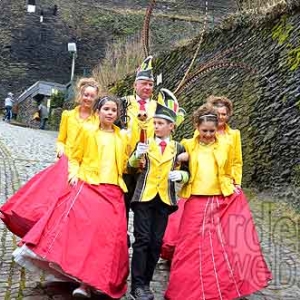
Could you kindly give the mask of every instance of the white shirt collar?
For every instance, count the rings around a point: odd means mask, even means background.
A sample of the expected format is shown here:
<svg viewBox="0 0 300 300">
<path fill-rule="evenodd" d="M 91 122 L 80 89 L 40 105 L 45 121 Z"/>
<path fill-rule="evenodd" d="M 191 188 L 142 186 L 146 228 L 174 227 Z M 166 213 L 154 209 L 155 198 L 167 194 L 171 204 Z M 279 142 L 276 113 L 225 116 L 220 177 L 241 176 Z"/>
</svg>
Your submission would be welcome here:
<svg viewBox="0 0 300 300">
<path fill-rule="evenodd" d="M 136 100 L 138 101 L 143 99 L 139 96 L 137 95 L 136 95 Z M 146 99 L 144 99 L 146 102 L 147 104 L 150 100 L 150 98 Z"/>
</svg>

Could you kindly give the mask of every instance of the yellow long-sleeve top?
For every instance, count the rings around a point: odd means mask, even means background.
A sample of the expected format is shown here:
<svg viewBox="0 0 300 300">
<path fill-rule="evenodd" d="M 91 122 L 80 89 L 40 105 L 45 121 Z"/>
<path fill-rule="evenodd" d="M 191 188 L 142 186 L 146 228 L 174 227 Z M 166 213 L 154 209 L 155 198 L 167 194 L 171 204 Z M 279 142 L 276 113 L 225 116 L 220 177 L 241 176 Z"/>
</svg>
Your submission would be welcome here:
<svg viewBox="0 0 300 300">
<path fill-rule="evenodd" d="M 233 151 L 232 158 L 232 174 L 234 181 L 235 184 L 241 185 L 242 179 L 242 169 L 243 163 L 242 156 L 242 152 L 241 137 L 240 132 L 238 129 L 234 129 L 230 128 L 230 126 L 226 124 L 224 134 L 221 134 L 217 132 L 217 138 L 222 141 L 224 141 L 231 144 L 232 146 Z M 198 130 L 197 129 L 194 133 L 194 137 L 198 136 L 199 134 Z"/>
<path fill-rule="evenodd" d="M 99 130 L 97 133 L 98 135 L 97 139 L 98 143 L 98 147 L 101 149 L 100 168 L 101 171 L 99 175 L 99 183 L 108 183 L 118 185 L 118 172 L 116 162 L 116 143 L 114 133 L 110 132 L 107 132 Z"/>
<path fill-rule="evenodd" d="M 233 152 L 232 145 L 229 143 L 218 139 L 213 145 L 209 146 L 212 149 L 206 149 L 207 146 L 199 146 L 199 136 L 195 136 L 191 139 L 184 139 L 181 143 L 185 148 L 189 155 L 189 165 L 190 177 L 188 183 L 183 186 L 180 192 L 180 196 L 183 198 L 189 198 L 192 194 L 201 195 L 215 195 L 218 193 L 227 196 L 231 195 L 234 191 L 234 188 L 232 172 L 232 158 Z M 204 185 L 209 183 L 209 187 Z M 208 159 L 206 161 L 202 159 Z"/>
<path fill-rule="evenodd" d="M 196 195 L 218 195 L 222 194 L 219 182 L 218 175 L 218 166 L 214 156 L 214 150 L 215 144 L 207 145 L 202 145 L 198 143 L 194 150 L 196 158 L 196 172 L 194 181 L 192 183 L 191 190 L 191 194 Z"/>
<path fill-rule="evenodd" d="M 57 153 L 63 151 L 69 158 L 71 149 L 74 143 L 75 139 L 78 134 L 79 130 L 84 126 L 91 129 L 95 129 L 99 127 L 99 119 L 96 115 L 92 115 L 86 119 L 80 118 L 79 111 L 79 106 L 72 110 L 66 110 L 62 113 L 60 125 L 59 132 L 57 140 Z"/>
<path fill-rule="evenodd" d="M 134 151 L 136 144 L 139 142 L 141 129 L 146 129 L 148 139 L 154 137 L 154 128 L 153 117 L 155 113 L 157 102 L 151 99 L 147 102 L 146 107 L 147 118 L 145 121 L 141 121 L 137 118 L 140 111 L 139 104 L 137 100 L 137 96 L 127 96 L 126 98 L 129 105 L 127 109 L 127 114 L 129 118 L 128 127 L 129 145 L 129 149 L 130 155 Z"/>
<path fill-rule="evenodd" d="M 92 130 L 82 127 L 78 135 L 75 140 L 74 147 L 74 151 L 72 151 L 69 160 L 69 179 L 76 177 L 90 184 L 100 184 L 102 183 L 118 185 L 125 192 L 127 192 L 127 188 L 122 177 L 127 161 L 128 156 L 126 151 L 127 147 L 127 136 L 121 133 L 120 129 L 116 126 L 114 126 L 114 133 L 102 132 L 100 129 Z"/>
</svg>

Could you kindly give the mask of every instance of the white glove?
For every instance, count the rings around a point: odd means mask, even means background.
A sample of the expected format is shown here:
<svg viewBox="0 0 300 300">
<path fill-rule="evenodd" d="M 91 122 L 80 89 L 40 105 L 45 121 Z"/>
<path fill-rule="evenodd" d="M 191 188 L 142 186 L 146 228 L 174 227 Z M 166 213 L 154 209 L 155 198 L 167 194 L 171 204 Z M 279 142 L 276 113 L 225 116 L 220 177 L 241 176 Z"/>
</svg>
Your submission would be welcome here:
<svg viewBox="0 0 300 300">
<path fill-rule="evenodd" d="M 182 176 L 180 171 L 178 170 L 174 170 L 176 171 L 172 171 L 170 172 L 168 177 L 169 179 L 170 180 L 174 182 L 176 181 L 180 181 L 182 180 Z"/>
<path fill-rule="evenodd" d="M 138 143 L 136 151 L 136 154 L 135 154 L 137 158 L 140 158 L 142 155 L 147 153 L 149 146 L 148 144 L 144 143 Z"/>
</svg>

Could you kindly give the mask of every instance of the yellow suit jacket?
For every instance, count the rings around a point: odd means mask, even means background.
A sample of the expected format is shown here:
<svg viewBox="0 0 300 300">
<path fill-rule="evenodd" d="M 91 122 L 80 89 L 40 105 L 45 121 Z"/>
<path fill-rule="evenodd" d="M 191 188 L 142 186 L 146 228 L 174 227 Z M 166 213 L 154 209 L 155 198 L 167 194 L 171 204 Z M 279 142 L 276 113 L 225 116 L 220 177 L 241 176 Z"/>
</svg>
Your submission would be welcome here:
<svg viewBox="0 0 300 300">
<path fill-rule="evenodd" d="M 60 126 L 57 141 L 57 153 L 62 150 L 69 157 L 72 147 L 80 129 L 84 126 L 90 129 L 95 129 L 99 127 L 99 119 L 96 115 L 92 115 L 88 118 L 84 120 L 79 117 L 79 106 L 72 110 L 67 110 L 63 111 L 61 118 Z"/>
<path fill-rule="evenodd" d="M 99 145 L 97 138 L 97 131 L 101 129 L 93 130 L 82 128 L 78 135 L 76 139 L 74 148 L 70 155 L 69 162 L 69 180 L 75 176 L 86 182 L 90 184 L 99 184 L 100 180 L 99 175 L 101 171 L 100 166 L 101 151 L 104 151 Z M 127 136 L 121 132 L 117 126 L 114 126 L 115 132 L 116 152 L 115 152 L 117 168 L 118 172 L 118 184 L 123 191 L 127 193 L 127 188 L 124 181 L 122 177 L 127 160 L 127 155 L 126 151 L 127 145 Z M 108 183 L 112 181 L 108 177 Z"/>
<path fill-rule="evenodd" d="M 137 116 L 140 110 L 139 105 L 134 95 L 125 97 L 129 105 L 127 109 L 127 114 L 129 118 L 128 124 L 129 146 L 129 153 L 132 153 L 137 143 L 139 142 L 141 129 L 146 129 L 147 133 L 147 138 L 152 138 L 154 135 L 154 130 L 153 117 L 155 113 L 157 102 L 151 99 L 147 105 L 147 114 L 148 116 L 146 121 L 140 121 Z"/>
<path fill-rule="evenodd" d="M 146 165 L 139 176 L 134 194 L 131 202 L 150 201 L 158 194 L 163 202 L 169 205 L 177 205 L 177 202 L 174 183 L 168 179 L 169 172 L 179 168 L 176 162 L 177 156 L 185 151 L 184 147 L 176 141 L 170 141 L 167 145 L 163 153 L 153 137 L 149 141 L 149 148 L 147 154 L 145 155 Z M 138 164 L 139 160 L 136 157 L 134 152 L 129 160 L 129 165 L 132 167 L 138 168 Z M 188 180 L 187 166 L 182 165 L 180 168 L 184 174 L 182 174 L 186 181 Z"/>
<path fill-rule="evenodd" d="M 218 177 L 221 191 L 224 196 L 230 196 L 234 191 L 233 179 L 232 170 L 232 158 L 233 152 L 232 145 L 224 141 L 217 140 L 213 149 L 215 159 L 217 163 L 218 169 Z M 181 142 L 185 148 L 189 155 L 189 165 L 190 177 L 188 183 L 183 186 L 179 194 L 183 198 L 188 198 L 191 196 L 191 192 L 192 184 L 195 178 L 197 171 L 198 166 L 196 154 L 197 152 L 194 151 L 198 142 L 198 136 L 195 136 L 191 139 L 186 139 Z"/>
</svg>

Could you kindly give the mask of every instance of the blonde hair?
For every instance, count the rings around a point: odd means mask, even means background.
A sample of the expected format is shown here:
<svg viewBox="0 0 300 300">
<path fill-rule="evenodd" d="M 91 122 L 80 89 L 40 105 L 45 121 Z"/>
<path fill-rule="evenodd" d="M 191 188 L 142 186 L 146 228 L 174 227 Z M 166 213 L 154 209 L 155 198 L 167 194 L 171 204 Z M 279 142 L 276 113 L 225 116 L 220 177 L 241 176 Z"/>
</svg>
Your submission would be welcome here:
<svg viewBox="0 0 300 300">
<path fill-rule="evenodd" d="M 228 116 L 232 116 L 233 112 L 233 106 L 232 101 L 227 98 L 228 97 L 222 96 L 216 96 L 212 95 L 208 97 L 206 101 L 210 104 L 215 107 L 224 107 L 228 110 L 227 111 Z"/>
<path fill-rule="evenodd" d="M 76 86 L 76 90 L 75 103 L 79 104 L 81 101 L 83 92 L 87 87 L 91 87 L 95 88 L 97 92 L 96 99 L 99 97 L 101 91 L 99 83 L 93 78 L 91 77 L 89 78 L 82 78 L 77 82 Z"/>
</svg>

